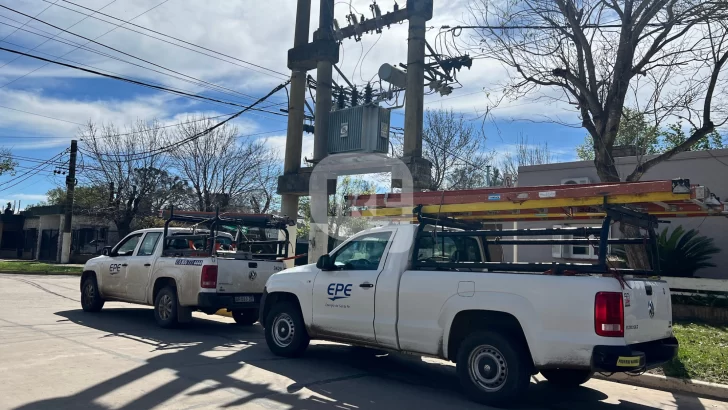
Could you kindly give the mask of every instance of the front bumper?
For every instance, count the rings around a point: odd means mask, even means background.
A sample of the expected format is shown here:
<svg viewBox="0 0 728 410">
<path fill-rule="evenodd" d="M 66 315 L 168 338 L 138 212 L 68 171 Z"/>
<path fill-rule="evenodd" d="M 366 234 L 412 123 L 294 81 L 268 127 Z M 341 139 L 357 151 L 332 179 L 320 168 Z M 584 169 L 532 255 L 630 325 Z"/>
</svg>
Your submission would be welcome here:
<svg viewBox="0 0 728 410">
<path fill-rule="evenodd" d="M 198 293 L 198 307 L 203 310 L 212 310 L 227 309 L 231 311 L 235 310 L 248 309 L 254 308 L 259 310 L 262 294 L 260 293 L 231 293 L 227 294 L 211 293 Z M 242 302 L 243 299 L 249 300 L 252 296 L 252 301 Z"/>
<path fill-rule="evenodd" d="M 647 370 L 661 365 L 669 361 L 677 355 L 679 344 L 676 338 L 673 337 L 664 339 L 648 342 L 622 346 L 611 346 L 599 345 L 594 347 L 592 355 L 592 370 L 599 372 L 626 372 Z"/>
</svg>

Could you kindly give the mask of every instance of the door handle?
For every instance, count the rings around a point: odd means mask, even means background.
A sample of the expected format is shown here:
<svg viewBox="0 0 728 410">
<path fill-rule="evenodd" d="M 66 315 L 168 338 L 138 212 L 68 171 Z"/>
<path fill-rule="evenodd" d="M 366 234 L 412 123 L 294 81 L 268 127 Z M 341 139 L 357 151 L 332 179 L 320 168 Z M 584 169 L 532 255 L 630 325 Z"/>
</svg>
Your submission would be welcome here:
<svg viewBox="0 0 728 410">
<path fill-rule="evenodd" d="M 365 283 L 367 282 L 360 284 L 359 286 L 363 288 L 370 288 L 374 287 L 374 284 L 370 283 Z"/>
<path fill-rule="evenodd" d="M 149 263 L 144 264 L 145 267 L 149 267 L 152 265 Z"/>
<path fill-rule="evenodd" d="M 124 267 L 127 267 L 129 265 L 125 263 L 120 266 Z"/>
</svg>

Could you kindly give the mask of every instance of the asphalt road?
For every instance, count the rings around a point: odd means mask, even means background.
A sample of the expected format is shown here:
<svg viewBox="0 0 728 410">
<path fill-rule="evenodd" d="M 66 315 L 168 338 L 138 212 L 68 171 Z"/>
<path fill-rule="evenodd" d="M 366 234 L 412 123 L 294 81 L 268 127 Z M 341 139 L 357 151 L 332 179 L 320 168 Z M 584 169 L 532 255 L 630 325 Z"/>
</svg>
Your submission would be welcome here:
<svg viewBox="0 0 728 410">
<path fill-rule="evenodd" d="M 150 308 L 118 303 L 108 303 L 100 314 L 86 314 L 80 308 L 77 277 L 0 275 L 0 409 L 84 409 L 206 409 L 221 408 L 268 409 L 418 409 L 484 409 L 461 397 L 452 365 L 441 361 L 394 354 L 329 343 L 314 343 L 302 359 L 282 359 L 269 353 L 260 327 L 238 328 L 230 318 L 195 314 L 195 321 L 184 329 L 164 330 L 156 327 Z M 519 409 L 557 409 L 561 410 L 728 409 L 728 403 L 594 380 L 575 390 L 563 391 L 550 387 L 546 381 L 533 382 Z"/>
</svg>

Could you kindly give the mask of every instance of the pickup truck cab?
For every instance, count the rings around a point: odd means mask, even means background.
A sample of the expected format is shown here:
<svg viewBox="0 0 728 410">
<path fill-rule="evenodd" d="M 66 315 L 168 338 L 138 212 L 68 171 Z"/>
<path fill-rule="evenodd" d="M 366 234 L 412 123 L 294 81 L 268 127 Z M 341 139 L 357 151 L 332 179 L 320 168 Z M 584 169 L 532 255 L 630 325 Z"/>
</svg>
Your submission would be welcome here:
<svg viewBox="0 0 728 410">
<path fill-rule="evenodd" d="M 217 243 L 219 238 L 226 242 L 232 241 L 232 236 L 222 232 L 165 227 L 139 230 L 127 235 L 115 247 L 105 249 L 104 255 L 89 260 L 85 265 L 81 279 L 81 302 L 84 312 L 99 312 L 107 300 L 119 301 L 154 306 L 154 317 L 161 327 L 170 327 L 191 320 L 191 312 L 196 310 L 212 315 L 222 308 L 230 311 L 236 322 L 243 325 L 251 325 L 258 320 L 260 303 L 265 283 L 271 275 L 284 269 L 284 263 L 279 259 L 287 254 L 266 254 L 237 251 L 222 251 Z M 287 226 L 284 222 L 279 228 Z M 210 220 L 199 218 L 206 222 Z"/>
<path fill-rule="evenodd" d="M 665 281 L 589 274 L 544 274 L 551 264 L 545 264 L 539 273 L 526 266 L 500 271 L 489 267 L 486 234 L 447 230 L 422 225 L 394 225 L 362 231 L 319 259 L 318 263 L 288 269 L 269 277 L 263 297 L 260 322 L 264 325 L 267 344 L 274 354 L 289 357 L 301 355 L 312 338 L 435 357 L 455 362 L 462 387 L 473 400 L 489 404 L 507 404 L 519 397 L 528 386 L 531 375 L 541 372 L 551 383 L 573 387 L 585 382 L 596 372 L 634 372 L 657 366 L 673 358 L 678 346 L 672 332 L 670 291 Z"/>
</svg>

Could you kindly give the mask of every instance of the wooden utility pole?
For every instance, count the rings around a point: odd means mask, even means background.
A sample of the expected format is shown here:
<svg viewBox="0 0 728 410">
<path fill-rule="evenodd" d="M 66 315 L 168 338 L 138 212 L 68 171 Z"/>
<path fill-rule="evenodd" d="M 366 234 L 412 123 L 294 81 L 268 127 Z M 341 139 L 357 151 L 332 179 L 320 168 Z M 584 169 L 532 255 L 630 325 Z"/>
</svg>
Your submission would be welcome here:
<svg viewBox="0 0 728 410">
<path fill-rule="evenodd" d="M 71 245 L 72 221 L 74 197 L 74 192 L 76 181 L 75 173 L 76 173 L 77 149 L 77 140 L 72 140 L 70 149 L 69 170 L 66 180 L 67 193 L 66 197 L 64 222 L 62 238 L 62 249 L 60 261 L 62 263 L 70 263 Z"/>
</svg>

